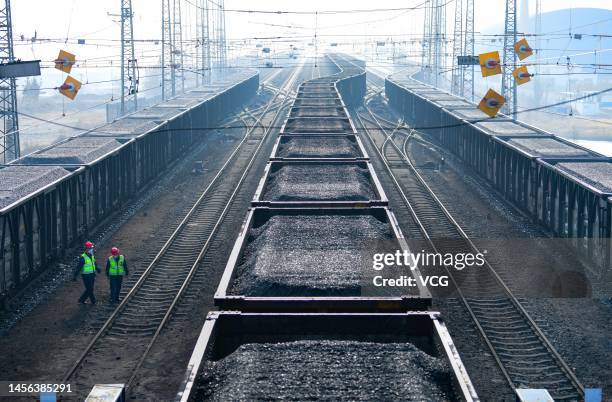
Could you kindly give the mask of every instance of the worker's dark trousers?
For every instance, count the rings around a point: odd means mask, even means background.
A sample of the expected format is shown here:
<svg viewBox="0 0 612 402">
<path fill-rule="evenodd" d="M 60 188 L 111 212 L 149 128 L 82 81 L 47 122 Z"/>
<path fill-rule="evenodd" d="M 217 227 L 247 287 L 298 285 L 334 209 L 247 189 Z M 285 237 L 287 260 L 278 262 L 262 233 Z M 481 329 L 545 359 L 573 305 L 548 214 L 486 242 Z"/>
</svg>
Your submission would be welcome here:
<svg viewBox="0 0 612 402">
<path fill-rule="evenodd" d="M 121 275 L 112 275 L 109 277 L 110 287 L 110 300 L 113 301 L 118 301 L 121 289 L 123 276 Z"/>
<path fill-rule="evenodd" d="M 79 302 L 83 303 L 89 298 L 92 304 L 96 304 L 96 299 L 94 293 L 95 273 L 89 274 L 82 274 L 82 277 L 85 288 L 85 290 L 79 299 Z"/>
</svg>

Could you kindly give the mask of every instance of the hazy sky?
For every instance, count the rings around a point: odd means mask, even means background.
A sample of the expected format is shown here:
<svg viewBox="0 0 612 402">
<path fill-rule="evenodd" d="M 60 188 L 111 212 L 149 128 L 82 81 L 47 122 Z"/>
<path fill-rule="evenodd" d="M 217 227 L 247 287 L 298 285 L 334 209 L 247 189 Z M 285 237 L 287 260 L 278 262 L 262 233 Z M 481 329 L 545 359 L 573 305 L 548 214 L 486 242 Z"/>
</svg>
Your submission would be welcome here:
<svg viewBox="0 0 612 402">
<path fill-rule="evenodd" d="M 356 10 L 421 7 L 425 0 L 352 0 L 340 1 L 320 0 L 298 1 L 276 0 L 225 0 L 227 35 L 235 47 L 242 45 L 239 39 L 270 37 L 298 37 L 310 43 L 316 30 L 321 41 L 325 42 L 330 35 L 342 35 L 334 41 L 363 42 L 365 37 L 385 39 L 391 37 L 395 40 L 418 39 L 423 30 L 423 9 L 379 12 L 341 13 L 331 15 L 238 13 L 230 10 L 284 10 L 303 11 Z M 119 55 L 119 25 L 116 16 L 110 16 L 119 12 L 120 0 L 53 0 L 20 0 L 12 2 L 16 57 L 24 59 L 38 58 L 50 64 L 61 48 L 75 53 L 82 64 L 72 74 L 82 81 L 108 80 L 114 83 L 118 77 Z M 161 36 L 161 0 L 133 0 L 135 31 L 135 38 L 141 40 L 159 40 Z M 477 32 L 491 25 L 502 26 L 505 0 L 475 0 Z M 183 35 L 185 39 L 187 56 L 194 53 L 195 24 L 196 4 L 198 0 L 183 0 Z M 136 50 L 142 78 L 148 74 L 144 67 L 159 65 L 160 44 L 152 42 L 136 42 Z M 570 7 L 595 7 L 612 9 L 612 2 L 608 0 L 542 0 L 543 11 L 548 11 Z M 64 79 L 61 72 L 47 67 L 44 71 L 44 86 L 57 85 Z M 447 9 L 448 33 L 452 32 L 454 1 L 450 0 Z M 52 39 L 52 42 L 39 42 L 33 45 L 28 41 L 36 32 L 38 39 Z M 288 47 L 289 43 L 284 38 L 282 43 L 271 44 L 277 48 Z M 75 44 L 78 38 L 85 39 L 86 45 Z M 252 42 L 268 42 L 259 38 Z"/>
<path fill-rule="evenodd" d="M 84 38 L 90 42 L 87 46 L 58 43 L 33 46 L 16 41 L 18 57 L 26 58 L 34 56 L 44 59 L 52 59 L 59 47 L 68 47 L 82 57 L 101 57 L 118 54 L 117 46 L 108 41 L 119 38 L 119 26 L 116 21 L 117 17 L 111 17 L 108 13 L 118 13 L 120 0 L 109 1 L 79 0 L 21 0 L 12 2 L 14 31 L 17 40 L 22 33 L 27 38 L 33 36 L 36 30 L 39 38 Z M 226 21 L 228 35 L 231 39 L 273 36 L 313 36 L 317 24 L 319 36 L 342 34 L 351 40 L 360 40 L 362 35 L 419 35 L 422 31 L 423 11 L 419 9 L 412 11 L 378 12 L 328 15 L 295 15 L 227 13 Z M 319 0 L 300 1 L 276 0 L 226 0 L 226 9 L 281 10 L 315 11 L 383 8 L 401 8 L 421 5 L 424 0 L 351 0 L 341 1 Z M 160 0 L 132 0 L 135 16 L 135 36 L 139 39 L 160 39 Z M 475 0 L 477 30 L 486 26 L 501 24 L 505 2 L 501 0 Z M 612 2 L 608 0 L 542 0 L 543 11 L 572 7 L 595 7 L 612 9 Z M 188 3 L 196 4 L 197 0 L 188 0 L 183 3 L 184 37 L 191 37 L 195 28 L 194 21 L 196 9 Z M 451 14 L 454 7 L 451 0 L 447 12 Z M 453 15 L 448 15 L 449 24 Z"/>
</svg>

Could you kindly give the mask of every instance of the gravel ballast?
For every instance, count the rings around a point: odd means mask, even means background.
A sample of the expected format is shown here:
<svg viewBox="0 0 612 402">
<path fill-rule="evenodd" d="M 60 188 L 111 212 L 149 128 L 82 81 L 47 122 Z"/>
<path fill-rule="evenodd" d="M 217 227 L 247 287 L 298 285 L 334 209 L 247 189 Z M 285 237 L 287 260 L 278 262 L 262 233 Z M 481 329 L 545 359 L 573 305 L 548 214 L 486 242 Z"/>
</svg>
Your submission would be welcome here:
<svg viewBox="0 0 612 402">
<path fill-rule="evenodd" d="M 451 373 L 445 361 L 427 354 L 410 343 L 380 343 L 339 340 L 302 340 L 293 342 L 244 344 L 224 359 L 214 362 L 208 361 L 199 379 L 196 392 L 190 401 L 269 400 L 323 400 L 336 401 L 340 400 L 355 401 L 390 400 L 445 401 L 455 400 L 451 384 Z"/>
<path fill-rule="evenodd" d="M 359 296 L 361 289 L 360 282 L 363 275 L 363 267 L 371 265 L 371 251 L 366 250 L 376 242 L 393 239 L 393 234 L 388 224 L 371 215 L 274 215 L 264 224 L 259 227 L 251 229 L 246 246 L 229 293 L 251 296 Z"/>
<path fill-rule="evenodd" d="M 375 191 L 367 168 L 352 164 L 288 164 L 271 173 L 268 178 L 261 197 L 261 200 L 282 201 L 365 201 L 379 198 Z"/>
<path fill-rule="evenodd" d="M 0 170 L 0 208 L 3 208 L 41 189 L 45 186 L 54 182 L 70 174 L 70 172 L 58 166 L 10 166 Z"/>
<path fill-rule="evenodd" d="M 282 158 L 347 158 L 364 157 L 357 146 L 357 142 L 346 137 L 340 136 L 326 137 L 315 136 L 311 137 L 289 137 L 288 140 L 280 143 L 276 156 Z"/>
</svg>

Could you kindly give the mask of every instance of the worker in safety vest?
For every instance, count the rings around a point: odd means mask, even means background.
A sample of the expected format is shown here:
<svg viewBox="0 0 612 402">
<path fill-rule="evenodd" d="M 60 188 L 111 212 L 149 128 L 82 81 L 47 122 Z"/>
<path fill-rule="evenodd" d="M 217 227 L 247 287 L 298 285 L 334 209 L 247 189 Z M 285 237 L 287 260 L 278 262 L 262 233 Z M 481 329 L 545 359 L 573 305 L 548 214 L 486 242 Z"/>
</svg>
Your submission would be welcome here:
<svg viewBox="0 0 612 402">
<path fill-rule="evenodd" d="M 119 296 L 122 284 L 123 276 L 128 276 L 128 269 L 125 257 L 119 253 L 119 249 L 116 247 L 112 247 L 111 252 L 111 256 L 108 257 L 106 268 L 106 274 L 109 278 L 110 286 L 110 302 L 119 302 Z"/>
<path fill-rule="evenodd" d="M 96 272 L 101 273 L 96 263 L 94 255 L 94 246 L 92 242 L 88 241 L 85 244 L 85 252 L 80 256 L 73 274 L 73 280 L 76 280 L 79 273 L 81 274 L 85 288 L 83 293 L 79 299 L 79 303 L 85 304 L 85 301 L 89 298 L 92 304 L 96 304 L 96 299 L 94 293 L 94 287 Z"/>
</svg>

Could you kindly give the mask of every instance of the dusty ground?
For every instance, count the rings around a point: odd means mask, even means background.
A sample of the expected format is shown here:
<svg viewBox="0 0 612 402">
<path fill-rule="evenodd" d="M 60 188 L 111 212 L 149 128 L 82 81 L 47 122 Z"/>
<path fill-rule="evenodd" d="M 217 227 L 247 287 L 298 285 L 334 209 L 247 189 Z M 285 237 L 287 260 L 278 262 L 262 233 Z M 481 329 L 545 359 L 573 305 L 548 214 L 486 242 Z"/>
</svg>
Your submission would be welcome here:
<svg viewBox="0 0 612 402">
<path fill-rule="evenodd" d="M 196 274 L 185 298 L 197 301 L 193 303 L 184 302 L 179 306 L 170 323 L 164 330 L 149 355 L 130 392 L 129 399 L 137 401 L 172 400 L 183 378 L 187 364 L 208 312 L 215 309 L 213 299 L 233 245 L 243 222 L 275 141 L 278 130 L 275 128 L 260 151 L 260 156 L 253 165 L 240 191 L 233 202 L 224 220 Z M 306 66 L 302 73 L 302 78 L 307 79 L 311 76 L 313 68 Z M 173 355 L 169 357 L 167 350 L 173 350 Z M 151 399 L 151 395 L 155 395 L 156 399 Z M 280 127 L 279 122 L 273 127 Z"/>
<path fill-rule="evenodd" d="M 485 344 L 483 343 L 477 328 L 469 316 L 465 308 L 458 300 L 450 299 L 441 299 L 436 301 L 432 309 L 441 312 L 447 326 L 479 396 L 487 401 L 499 401 L 514 400 L 511 390 Z M 365 134 L 361 133 L 361 138 L 369 154 L 380 181 L 389 199 L 389 205 L 396 217 L 405 236 L 415 239 L 421 239 L 421 235 L 411 215 L 375 150 Z"/>
<path fill-rule="evenodd" d="M 612 380 L 609 334 L 612 330 L 612 304 L 610 300 L 610 284 L 601 283 L 603 276 L 593 271 L 593 267 L 583 263 L 567 244 L 551 239 L 545 231 L 507 203 L 476 174 L 429 138 L 425 137 L 410 142 L 408 151 L 426 181 L 480 249 L 489 249 L 488 259 L 504 280 L 521 298 L 522 303 L 569 365 L 574 369 L 585 387 L 607 388 L 607 395 L 612 394 Z M 505 381 L 491 361 L 491 357 L 467 315 L 463 306 L 452 300 L 437 299 L 433 307 L 441 311 L 479 394 L 486 400 L 513 400 Z M 576 271 L 583 275 L 579 288 L 586 284 L 587 291 L 578 298 L 560 298 L 553 285 L 556 274 L 565 271 Z M 393 122 L 398 118 L 384 104 L 376 103 L 376 110 Z M 404 222 L 410 225 L 410 220 L 403 219 L 399 209 L 402 205 L 392 205 L 404 232 L 410 231 Z M 443 156 L 446 162 L 441 170 L 431 168 L 438 165 Z"/>
<path fill-rule="evenodd" d="M 83 289 L 82 281 L 68 282 L 62 285 L 23 319 L 0 338 L 0 377 L 4 380 L 26 381 L 57 380 L 61 378 L 71 363 L 90 339 L 91 329 L 99 327 L 113 309 L 108 303 L 108 282 L 105 275 L 98 275 L 96 283 L 97 306 L 77 304 L 78 298 Z M 186 155 L 184 164 L 170 173 L 169 187 L 154 196 L 151 202 L 141 208 L 122 226 L 104 241 L 97 243 L 98 259 L 103 261 L 112 245 L 118 246 L 127 257 L 131 275 L 123 290 L 124 294 L 170 234 L 178 217 L 186 211 L 197 197 L 203 185 L 210 181 L 236 143 L 236 135 L 226 136 L 211 134 L 204 145 L 190 155 Z M 207 170 L 205 174 L 198 176 L 191 175 L 192 162 L 196 160 L 204 160 Z"/>
<path fill-rule="evenodd" d="M 429 169 L 420 170 L 432 188 L 480 249 L 488 248 L 490 261 L 504 280 L 521 299 L 524 305 L 556 348 L 566 360 L 586 387 L 607 388 L 607 395 L 612 395 L 612 360 L 610 352 L 612 346 L 609 335 L 612 331 L 612 307 L 609 290 L 596 283 L 598 275 L 589 271 L 596 268 L 588 267 L 579 260 L 574 252 L 563 243 L 552 241 L 546 232 L 508 204 L 469 169 L 465 167 L 451 155 L 436 147 L 425 136 L 422 141 L 411 141 L 409 150 L 417 165 L 432 161 L 438 162 L 442 155 L 445 159 L 445 167 L 440 171 Z M 570 270 L 584 272 L 588 284 L 599 292 L 597 298 L 585 293 L 584 297 L 567 298 L 557 297 L 551 287 L 556 273 Z M 515 247 L 492 247 L 491 239 L 498 239 L 511 244 L 515 243 Z"/>
<path fill-rule="evenodd" d="M 58 264 L 58 275 L 48 275 L 53 285 L 43 283 L 31 287 L 21 299 L 13 302 L 13 309 L 0 318 L 0 379 L 20 381 L 59 381 L 114 308 L 108 302 L 108 281 L 104 275 L 99 275 L 96 282 L 97 305 L 79 305 L 77 300 L 82 290 L 82 282 L 66 282 L 69 269 Z M 126 293 L 157 253 L 176 226 L 217 172 L 244 133 L 241 128 L 210 135 L 203 145 L 180 161 L 174 169 L 158 179 L 146 203 L 137 200 L 126 208 L 127 219 L 122 220 L 118 217 L 107 224 L 103 224 L 92 238 L 96 244 L 98 258 L 104 257 L 113 245 L 118 246 L 127 257 L 131 274 L 121 294 Z M 273 134 L 269 139 L 250 175 L 247 188 L 239 193 L 211 247 L 212 260 L 206 262 L 193 280 L 195 290 L 189 289 L 184 299 L 196 302 L 178 306 L 177 312 L 143 367 L 144 374 L 137 380 L 135 389 L 130 394 L 132 400 L 171 400 L 175 394 L 182 377 L 195 340 L 208 310 L 213 307 L 212 298 L 232 245 L 263 170 L 275 139 Z M 191 175 L 191 169 L 195 160 L 204 160 L 206 171 L 203 175 Z M 253 100 L 249 107 L 255 109 L 270 99 L 269 92 Z M 70 264 L 75 257 L 69 257 L 62 263 Z M 283 74 L 273 81 L 282 82 Z M 87 394 L 89 390 L 77 390 L 82 394 Z M 303 76 L 311 76 L 309 68 Z"/>
</svg>

